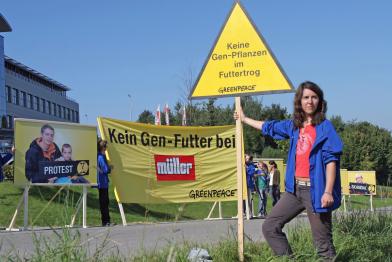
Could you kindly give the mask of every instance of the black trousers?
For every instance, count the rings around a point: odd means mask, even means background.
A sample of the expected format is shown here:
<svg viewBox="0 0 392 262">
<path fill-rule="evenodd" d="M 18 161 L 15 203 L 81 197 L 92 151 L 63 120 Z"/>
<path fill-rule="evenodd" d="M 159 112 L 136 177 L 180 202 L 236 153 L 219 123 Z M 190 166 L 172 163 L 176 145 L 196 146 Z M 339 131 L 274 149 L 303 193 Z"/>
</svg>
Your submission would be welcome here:
<svg viewBox="0 0 392 262">
<path fill-rule="evenodd" d="M 279 201 L 280 197 L 280 186 L 278 185 L 273 185 L 271 186 L 270 187 L 270 192 L 272 199 L 272 206 L 275 206 L 278 201 Z"/>
<path fill-rule="evenodd" d="M 310 224 L 312 233 L 313 241 L 319 255 L 321 257 L 326 261 L 332 261 L 336 254 L 332 239 L 332 217 L 331 212 L 323 213 L 313 213 L 312 201 L 310 194 L 310 187 L 296 185 L 296 190 L 294 194 L 286 192 L 273 208 L 271 212 L 267 217 L 262 226 L 263 235 L 275 254 L 279 256 L 292 254 L 292 250 L 289 244 L 285 234 L 282 230 L 285 224 L 287 223 L 303 211 L 306 210 Z"/>
<path fill-rule="evenodd" d="M 101 217 L 102 225 L 104 225 L 110 223 L 109 206 L 109 195 L 108 188 L 99 188 L 99 201 L 100 205 Z"/>
</svg>

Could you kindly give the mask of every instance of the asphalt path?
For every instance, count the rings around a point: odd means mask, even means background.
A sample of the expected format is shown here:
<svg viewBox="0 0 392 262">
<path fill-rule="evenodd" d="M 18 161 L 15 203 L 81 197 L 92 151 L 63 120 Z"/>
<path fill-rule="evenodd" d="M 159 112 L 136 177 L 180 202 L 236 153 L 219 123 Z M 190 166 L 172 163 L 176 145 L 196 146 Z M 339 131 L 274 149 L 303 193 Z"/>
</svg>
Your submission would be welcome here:
<svg viewBox="0 0 392 262">
<path fill-rule="evenodd" d="M 185 243 L 190 244 L 195 247 L 199 244 L 212 244 L 231 239 L 237 239 L 237 219 L 223 219 L 221 220 L 199 220 L 163 223 L 139 224 L 141 223 L 130 224 L 126 226 L 119 225 L 108 227 L 72 228 L 67 231 L 73 234 L 80 234 L 80 244 L 86 249 L 91 257 L 98 250 L 104 249 L 105 254 L 119 254 L 125 257 L 131 257 L 139 255 L 145 252 L 155 252 L 167 247 L 182 245 Z M 61 239 L 64 239 L 64 229 L 56 229 L 41 228 L 32 230 L 14 232 L 0 231 L 0 255 L 12 254 L 24 258 L 30 257 L 36 250 L 39 245 L 44 249 L 45 242 L 53 248 L 57 245 L 63 245 Z M 253 219 L 244 221 L 244 235 L 245 241 L 264 241 L 261 228 L 264 219 Z M 290 222 L 290 224 L 303 223 L 303 215 Z"/>
<path fill-rule="evenodd" d="M 77 243 L 83 248 L 87 250 L 89 256 L 93 256 L 98 250 L 106 255 L 115 254 L 119 254 L 124 257 L 133 257 L 142 254 L 156 252 L 164 248 L 186 244 L 196 248 L 200 244 L 212 244 L 227 240 L 233 240 L 237 238 L 237 219 L 222 219 L 220 220 L 199 220 L 172 222 L 150 223 L 133 223 L 126 226 L 118 225 L 110 227 L 98 227 L 63 229 L 38 228 L 31 230 L 14 232 L 4 231 L 0 231 L 0 257 L 10 254 L 16 255 L 20 258 L 27 258 L 36 252 L 36 249 L 39 245 L 44 251 L 46 243 L 52 248 L 63 245 L 68 232 L 72 234 L 78 234 L 80 239 Z M 264 241 L 261 229 L 264 219 L 252 219 L 250 220 L 244 220 L 244 237 L 245 241 Z M 302 213 L 285 226 L 284 231 L 293 226 L 309 226 L 307 215 Z M 387 207 L 374 210 L 377 212 L 385 212 L 390 214 L 392 211 L 392 207 Z M 349 213 L 335 212 L 337 216 Z M 70 242 L 75 238 L 70 238 Z"/>
</svg>

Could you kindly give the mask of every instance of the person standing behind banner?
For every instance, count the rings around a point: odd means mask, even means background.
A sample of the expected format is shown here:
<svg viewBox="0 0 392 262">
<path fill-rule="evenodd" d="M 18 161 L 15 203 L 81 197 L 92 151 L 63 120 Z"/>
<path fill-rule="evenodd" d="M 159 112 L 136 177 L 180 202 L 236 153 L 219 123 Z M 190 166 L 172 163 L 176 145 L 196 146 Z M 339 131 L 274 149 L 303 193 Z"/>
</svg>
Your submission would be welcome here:
<svg viewBox="0 0 392 262">
<path fill-rule="evenodd" d="M 109 166 L 107 161 L 106 156 L 107 141 L 100 139 L 99 138 L 97 146 L 98 151 L 97 160 L 97 181 L 99 193 L 99 201 L 100 205 L 101 217 L 102 226 L 111 226 L 109 210 L 109 179 L 108 175 L 109 175 L 111 171 L 111 167 Z"/>
<path fill-rule="evenodd" d="M 267 135 L 278 140 L 288 139 L 290 142 L 285 179 L 286 192 L 273 208 L 262 225 L 262 232 L 267 242 L 277 256 L 287 255 L 292 256 L 293 252 L 285 234 L 282 230 L 287 223 L 305 210 L 309 219 L 314 244 L 318 254 L 325 261 L 334 261 L 336 256 L 332 234 L 332 211 L 338 208 L 341 204 L 340 158 L 343 150 L 343 144 L 332 123 L 326 119 L 327 102 L 325 101 L 323 92 L 317 84 L 308 81 L 300 84 L 295 93 L 293 119 L 265 121 L 256 120 L 246 117 L 241 109 L 234 113 L 234 119 L 239 119 L 243 122 L 261 131 L 263 135 Z"/>
<path fill-rule="evenodd" d="M 273 160 L 269 161 L 269 165 L 271 166 L 269 176 L 270 174 L 270 185 L 269 183 L 270 188 L 270 192 L 272 199 L 272 206 L 276 206 L 275 205 L 278 201 L 280 198 L 280 172 L 277 168 L 277 164 Z"/>
<path fill-rule="evenodd" d="M 252 194 L 255 190 L 254 175 L 256 170 L 253 162 L 253 157 L 247 154 L 245 154 L 246 173 L 247 189 L 247 199 L 248 203 L 249 211 L 250 216 L 253 217 L 253 196 Z M 244 205 L 244 210 L 246 210 L 246 205 Z"/>
<path fill-rule="evenodd" d="M 54 161 L 62 156 L 60 150 L 54 141 L 54 137 L 55 133 L 54 128 L 48 124 L 44 124 L 41 128 L 41 132 L 40 136 L 32 141 L 29 148 L 25 154 L 25 175 L 27 179 L 33 183 L 53 183 L 58 177 L 47 178 L 40 176 L 39 171 L 39 162 L 44 161 Z"/>
<path fill-rule="evenodd" d="M 269 179 L 268 168 L 266 164 L 261 161 L 257 164 L 258 168 L 255 175 L 257 187 L 256 188 L 258 191 L 259 198 L 258 211 L 258 217 L 260 218 L 264 218 L 267 214 L 266 210 L 267 204 L 267 195 L 269 183 Z"/>
</svg>

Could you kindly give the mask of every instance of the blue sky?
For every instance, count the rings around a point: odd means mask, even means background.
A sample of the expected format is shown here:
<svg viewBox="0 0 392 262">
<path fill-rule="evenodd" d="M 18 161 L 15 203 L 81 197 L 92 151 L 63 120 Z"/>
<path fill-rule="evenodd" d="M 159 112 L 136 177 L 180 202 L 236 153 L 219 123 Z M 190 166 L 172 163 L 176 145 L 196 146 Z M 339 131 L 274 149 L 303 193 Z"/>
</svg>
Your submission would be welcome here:
<svg viewBox="0 0 392 262">
<path fill-rule="evenodd" d="M 5 54 L 70 87 L 69 95 L 80 103 L 80 117 L 82 123 L 94 124 L 97 115 L 129 120 L 131 111 L 134 120 L 145 109 L 152 110 L 168 102 L 172 107 L 184 94 L 184 79 L 189 79 L 190 72 L 196 77 L 199 73 L 210 50 L 232 6 L 233 0 L 141 1 L 104 1 L 98 0 L 31 1 L 1 0 L 0 11 L 12 27 L 14 32 L 2 34 L 5 38 Z M 392 131 L 392 51 L 392 1 L 339 0 L 321 1 L 302 0 L 296 1 L 281 0 L 269 1 L 243 0 L 242 3 L 269 45 L 294 86 L 305 80 L 310 80 L 319 84 L 325 92 L 329 107 L 328 115 L 341 115 L 344 120 L 366 120 Z M 264 104 L 279 103 L 292 111 L 293 94 L 263 95 Z M 232 103 L 233 98 L 218 99 L 218 104 Z"/>
</svg>

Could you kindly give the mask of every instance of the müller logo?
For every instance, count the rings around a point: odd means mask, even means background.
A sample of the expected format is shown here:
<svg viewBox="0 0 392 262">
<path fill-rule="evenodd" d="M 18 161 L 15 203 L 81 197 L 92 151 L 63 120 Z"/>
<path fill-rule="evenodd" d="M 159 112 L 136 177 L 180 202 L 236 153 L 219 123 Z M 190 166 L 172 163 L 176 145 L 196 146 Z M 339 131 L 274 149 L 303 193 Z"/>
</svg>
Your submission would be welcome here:
<svg viewBox="0 0 392 262">
<path fill-rule="evenodd" d="M 195 180 L 195 165 L 194 156 L 182 156 L 176 155 L 178 156 L 168 155 L 154 155 L 157 180 L 160 181 L 167 181 L 190 180 Z"/>
</svg>

